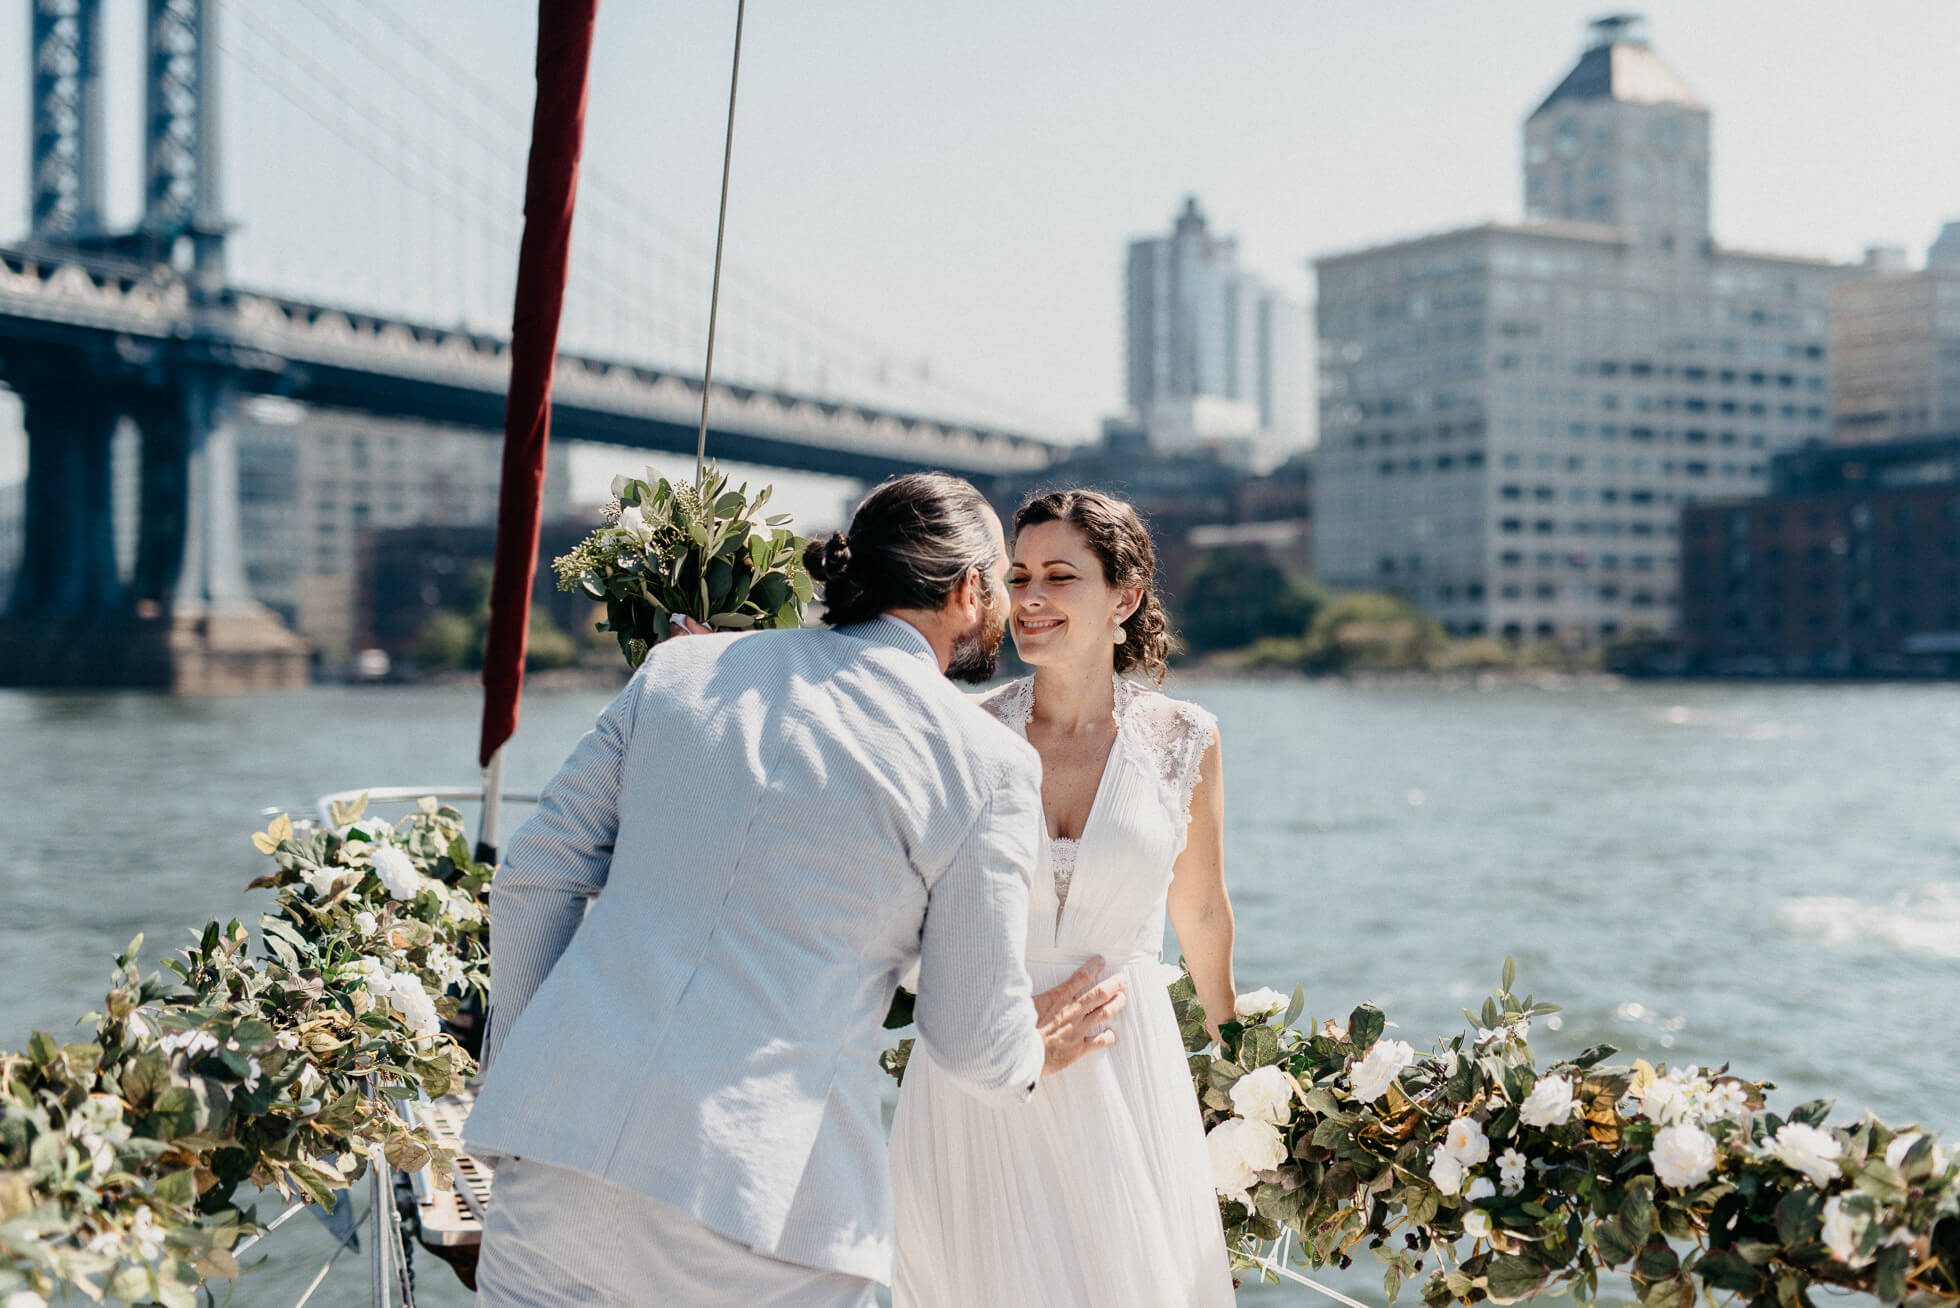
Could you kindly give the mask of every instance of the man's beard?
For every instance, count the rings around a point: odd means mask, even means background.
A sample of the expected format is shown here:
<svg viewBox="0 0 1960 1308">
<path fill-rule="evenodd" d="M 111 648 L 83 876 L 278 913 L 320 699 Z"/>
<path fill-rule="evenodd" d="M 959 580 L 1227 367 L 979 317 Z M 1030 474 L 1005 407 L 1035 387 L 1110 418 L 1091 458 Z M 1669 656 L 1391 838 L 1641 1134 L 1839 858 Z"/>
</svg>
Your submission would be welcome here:
<svg viewBox="0 0 1960 1308">
<path fill-rule="evenodd" d="M 972 684 L 985 684 L 996 676 L 1000 652 L 1006 633 L 1006 624 L 1001 620 L 1000 599 L 990 594 L 986 607 L 974 627 L 956 638 L 952 647 L 945 675 L 951 679 Z"/>
</svg>

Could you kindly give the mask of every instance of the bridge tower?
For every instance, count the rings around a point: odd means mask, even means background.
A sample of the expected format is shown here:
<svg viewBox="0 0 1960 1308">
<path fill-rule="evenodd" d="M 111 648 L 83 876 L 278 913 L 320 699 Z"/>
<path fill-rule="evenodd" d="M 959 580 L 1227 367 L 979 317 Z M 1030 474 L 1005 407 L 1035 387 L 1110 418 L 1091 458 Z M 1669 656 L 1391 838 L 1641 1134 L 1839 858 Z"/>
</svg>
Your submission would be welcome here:
<svg viewBox="0 0 1960 1308">
<path fill-rule="evenodd" d="M 239 525 L 235 371 L 224 353 L 224 222 L 219 169 L 216 0 L 146 0 L 144 212 L 135 232 L 106 232 L 102 219 L 101 0 L 33 0 L 32 243 L 152 266 L 161 275 L 182 280 L 189 299 L 189 333 L 164 354 L 134 358 L 53 345 L 13 361 L 6 380 L 23 401 L 29 448 L 23 557 L 0 627 L 0 683 L 153 685 L 196 691 L 304 684 L 306 647 L 248 594 Z M 116 428 L 129 419 L 143 434 L 138 554 L 132 579 L 125 586 L 115 562 L 111 446 Z"/>
<path fill-rule="evenodd" d="M 36 243 L 74 245 L 100 235 L 104 169 L 103 95 L 101 76 L 103 38 L 99 0 L 33 0 L 30 53 L 31 68 L 30 239 Z"/>
</svg>

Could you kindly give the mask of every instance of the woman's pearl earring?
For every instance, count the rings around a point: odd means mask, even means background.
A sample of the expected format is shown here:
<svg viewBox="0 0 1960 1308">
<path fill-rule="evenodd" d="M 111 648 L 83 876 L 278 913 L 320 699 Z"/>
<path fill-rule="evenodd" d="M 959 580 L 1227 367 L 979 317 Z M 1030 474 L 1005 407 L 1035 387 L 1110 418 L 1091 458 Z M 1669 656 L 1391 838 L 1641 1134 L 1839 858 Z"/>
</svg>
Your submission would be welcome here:
<svg viewBox="0 0 1960 1308">
<path fill-rule="evenodd" d="M 1128 634 L 1125 625 L 1119 621 L 1114 628 L 1113 637 L 1113 643 L 1120 646 L 1126 643 L 1128 638 Z"/>
</svg>

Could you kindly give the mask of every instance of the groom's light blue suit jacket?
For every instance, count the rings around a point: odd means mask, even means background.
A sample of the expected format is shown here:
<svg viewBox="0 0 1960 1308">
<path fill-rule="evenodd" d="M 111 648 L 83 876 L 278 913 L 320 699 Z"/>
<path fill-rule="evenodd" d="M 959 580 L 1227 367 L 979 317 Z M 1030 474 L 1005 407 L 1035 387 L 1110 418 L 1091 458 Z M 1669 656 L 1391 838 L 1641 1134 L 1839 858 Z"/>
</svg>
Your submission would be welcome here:
<svg viewBox="0 0 1960 1308">
<path fill-rule="evenodd" d="M 882 1022 L 901 972 L 920 962 L 918 1032 L 937 1062 L 982 1096 L 1010 1103 L 1030 1096 L 1044 1060 L 1023 959 L 1028 890 L 1041 828 L 1038 757 L 946 680 L 916 630 L 887 617 L 862 626 L 669 641 L 657 647 L 545 789 L 539 809 L 514 833 L 489 895 L 493 978 L 484 1061 L 487 1079 L 464 1136 L 473 1153 L 524 1156 L 582 1171 L 691 1213 L 707 1226 L 767 1256 L 883 1281 L 890 1279 L 893 1216 L 880 1109 Z"/>
</svg>

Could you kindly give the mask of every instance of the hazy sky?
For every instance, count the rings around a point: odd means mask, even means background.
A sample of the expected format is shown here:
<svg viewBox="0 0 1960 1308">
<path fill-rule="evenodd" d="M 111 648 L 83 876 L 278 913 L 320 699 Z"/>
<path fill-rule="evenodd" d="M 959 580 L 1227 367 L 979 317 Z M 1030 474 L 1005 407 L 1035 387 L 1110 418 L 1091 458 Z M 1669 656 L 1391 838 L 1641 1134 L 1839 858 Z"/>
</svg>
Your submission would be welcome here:
<svg viewBox="0 0 1960 1308">
<path fill-rule="evenodd" d="M 756 0 L 749 6 L 729 226 L 729 265 L 941 377 L 1008 404 L 1056 434 L 1087 436 L 1120 399 L 1121 259 L 1126 238 L 1164 228 L 1183 193 L 1198 194 L 1218 229 L 1240 236 L 1245 262 L 1308 296 L 1312 255 L 1519 212 L 1519 124 L 1576 59 L 1593 6 L 1562 0 L 1184 0 L 991 0 L 969 3 Z M 240 280 L 441 318 L 502 319 L 524 147 L 521 133 L 416 47 L 416 36 L 527 109 L 535 6 L 514 0 L 231 0 L 224 11 L 227 190 Z M 1665 0 L 1645 6 L 1656 49 L 1714 109 L 1716 235 L 1728 245 L 1853 259 L 1872 241 L 1922 248 L 1960 207 L 1959 5 L 1950 0 Z M 575 242 L 593 275 L 574 291 L 582 344 L 639 349 L 615 306 L 634 302 L 642 336 L 681 349 L 697 338 L 707 257 L 661 237 L 637 254 L 621 225 L 636 208 L 705 247 L 712 237 L 734 2 L 602 4 L 586 157 L 610 198 L 585 201 Z M 135 213 L 140 4 L 108 0 L 114 211 Z M 26 95 L 0 99 L 0 235 L 25 228 Z M 25 82 L 28 0 L 0 2 L 0 69 Z M 429 201 L 370 158 L 381 140 L 398 144 L 394 166 L 448 197 Z M 266 81 L 298 66 L 303 68 L 282 98 Z"/>
</svg>

